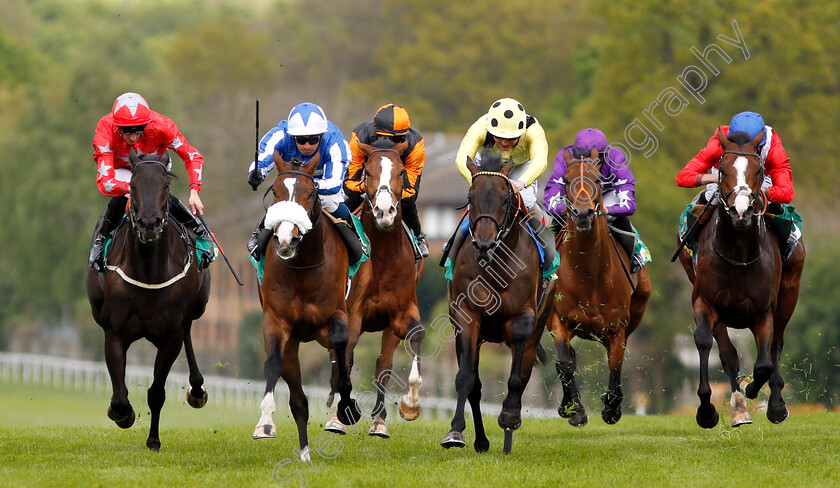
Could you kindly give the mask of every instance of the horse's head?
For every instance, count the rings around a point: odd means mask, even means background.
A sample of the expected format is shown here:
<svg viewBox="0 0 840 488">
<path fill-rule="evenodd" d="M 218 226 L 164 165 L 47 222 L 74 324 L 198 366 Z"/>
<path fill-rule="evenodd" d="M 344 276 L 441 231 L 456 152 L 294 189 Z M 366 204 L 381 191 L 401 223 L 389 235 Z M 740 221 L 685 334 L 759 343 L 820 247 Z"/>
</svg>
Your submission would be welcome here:
<svg viewBox="0 0 840 488">
<path fill-rule="evenodd" d="M 514 191 L 509 180 L 509 175 L 513 165 L 512 157 L 504 164 L 500 155 L 484 150 L 477 165 L 471 158 L 467 157 L 467 166 L 472 176 L 472 183 L 468 194 L 470 225 L 470 231 L 479 260 L 490 260 L 492 254 L 501 241 L 514 225 L 514 213 L 518 206 L 517 196 Z"/>
<path fill-rule="evenodd" d="M 145 244 L 152 243 L 160 238 L 167 223 L 169 211 L 170 180 L 176 177 L 169 171 L 170 161 L 168 152 L 161 156 L 150 154 L 137 154 L 133 151 L 129 156 L 133 167 L 130 183 L 130 200 L 128 213 L 131 224 L 138 237 L 139 241 Z"/>
<path fill-rule="evenodd" d="M 404 141 L 396 145 L 388 139 L 381 139 L 370 145 L 360 144 L 361 149 L 365 152 L 367 158 L 364 167 L 364 176 L 366 192 L 366 199 L 369 203 L 377 226 L 383 229 L 391 228 L 397 221 L 398 209 L 404 187 L 408 184 L 407 174 L 401 156 L 402 152 L 407 148 L 408 142 Z"/>
<path fill-rule="evenodd" d="M 726 207 L 735 227 L 742 230 L 750 227 L 755 217 L 762 214 L 767 204 L 766 196 L 762 195 L 761 188 L 764 178 L 764 168 L 759 157 L 759 146 L 764 136 L 763 130 L 751 141 L 748 134 L 742 132 L 726 135 L 720 129 L 717 135 L 723 151 L 719 164 L 719 186 L 718 191 L 722 202 Z"/>
<path fill-rule="evenodd" d="M 320 201 L 318 195 L 318 186 L 313 176 L 320 160 L 319 152 L 306 164 L 298 160 L 284 161 L 275 151 L 274 160 L 278 173 L 272 189 L 275 196 L 273 204 L 268 208 L 265 220 L 265 227 L 274 230 L 276 254 L 282 259 L 291 259 L 296 255 L 297 247 L 306 232 L 313 228 L 320 216 Z"/>
<path fill-rule="evenodd" d="M 567 166 L 565 177 L 565 189 L 566 211 L 574 222 L 577 230 L 582 233 L 587 233 L 591 231 L 594 219 L 604 214 L 600 180 L 601 179 L 599 154 L 597 149 L 593 147 L 588 154 L 575 154 L 573 158 L 566 150 L 562 153 Z"/>
</svg>

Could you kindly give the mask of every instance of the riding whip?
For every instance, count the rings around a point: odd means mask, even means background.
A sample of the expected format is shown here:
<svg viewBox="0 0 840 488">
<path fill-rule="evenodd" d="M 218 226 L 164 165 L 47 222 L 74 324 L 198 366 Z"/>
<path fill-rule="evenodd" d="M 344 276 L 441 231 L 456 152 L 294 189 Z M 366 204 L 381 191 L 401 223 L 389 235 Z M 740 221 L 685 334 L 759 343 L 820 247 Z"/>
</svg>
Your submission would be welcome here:
<svg viewBox="0 0 840 488">
<path fill-rule="evenodd" d="M 208 225 L 205 220 L 201 214 L 196 214 L 197 217 L 202 224 L 208 232 L 219 251 L 223 257 L 229 268 L 240 286 L 244 286 L 244 282 L 243 282 L 238 274 L 225 254 L 214 234 L 210 229 Z"/>
<path fill-rule="evenodd" d="M 706 203 L 697 219 L 688 230 L 683 238 L 679 244 L 675 252 L 670 261 L 675 262 L 679 255 L 682 249 L 685 245 L 694 229 L 699 223 L 702 217 L 711 203 L 714 199 L 714 198 Z"/>
<path fill-rule="evenodd" d="M 252 172 L 259 173 L 258 161 L 259 147 L 259 101 L 256 97 L 255 134 L 255 145 L 254 168 Z M 257 187 L 254 186 L 252 191 L 256 191 Z"/>
</svg>

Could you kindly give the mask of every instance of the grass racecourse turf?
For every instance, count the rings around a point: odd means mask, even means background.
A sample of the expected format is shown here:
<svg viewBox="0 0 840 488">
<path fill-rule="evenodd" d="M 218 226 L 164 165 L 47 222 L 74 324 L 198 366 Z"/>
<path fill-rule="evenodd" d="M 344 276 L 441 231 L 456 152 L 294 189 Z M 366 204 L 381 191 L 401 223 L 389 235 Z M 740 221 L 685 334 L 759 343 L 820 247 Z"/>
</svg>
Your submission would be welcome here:
<svg viewBox="0 0 840 488">
<path fill-rule="evenodd" d="M 327 487 L 387 486 L 566 487 L 634 486 L 717 487 L 840 487 L 840 413 L 793 413 L 782 425 L 772 425 L 760 412 L 754 412 L 755 423 L 732 430 L 726 410 L 722 410 L 720 425 L 707 431 L 696 426 L 693 415 L 655 416 L 625 415 L 616 426 L 605 425 L 597 411 L 590 411 L 590 425 L 574 429 L 563 419 L 524 419 L 523 427 L 515 434 L 512 455 L 502 454 L 503 435 L 494 418 L 485 418 L 491 444 L 491 451 L 480 456 L 473 451 L 474 429 L 468 416 L 467 448 L 445 450 L 438 445 L 450 426 L 447 420 L 420 420 L 410 423 L 395 418 L 390 425 L 391 439 L 370 438 L 365 433 L 370 422 L 363 420 L 362 435 L 335 436 L 321 433 L 322 415 L 312 415 L 309 428 L 312 466 L 296 461 L 296 432 L 286 404 L 279 404 L 277 414 L 278 439 L 253 441 L 250 436 L 259 415 L 256 404 L 249 412 L 210 405 L 195 411 L 181 398 L 169 397 L 161 415 L 161 453 L 150 453 L 145 446 L 149 423 L 144 395 L 131 392 L 138 420 L 128 431 L 117 428 L 105 415 L 111 393 L 80 393 L 47 387 L 0 383 L 0 486 L 39 487 L 210 487 L 292 486 Z"/>
</svg>

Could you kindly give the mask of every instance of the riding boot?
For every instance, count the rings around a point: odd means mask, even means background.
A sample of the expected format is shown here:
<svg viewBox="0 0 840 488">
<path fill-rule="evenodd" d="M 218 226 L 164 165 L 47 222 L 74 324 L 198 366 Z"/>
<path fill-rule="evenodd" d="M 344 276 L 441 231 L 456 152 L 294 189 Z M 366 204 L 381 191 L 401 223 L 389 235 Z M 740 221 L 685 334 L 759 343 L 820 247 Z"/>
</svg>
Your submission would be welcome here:
<svg viewBox="0 0 840 488">
<path fill-rule="evenodd" d="M 97 223 L 92 242 L 92 246 L 89 257 L 89 265 L 97 271 L 102 272 L 105 266 L 104 257 L 104 243 L 109 234 L 115 230 L 123 216 L 123 212 L 115 212 L 110 203 L 106 208 L 103 214 Z"/>
<path fill-rule="evenodd" d="M 403 209 L 402 218 L 415 235 L 421 258 L 425 258 L 429 256 L 429 251 L 426 239 L 426 235 L 422 232 L 420 220 L 414 197 L 408 198 L 402 200 Z"/>
<path fill-rule="evenodd" d="M 544 270 L 552 266 L 556 252 L 555 245 L 555 236 L 549 226 L 543 224 L 544 221 L 542 212 L 536 204 L 530 210 L 532 216 L 527 223 L 537 236 L 540 244 L 544 251 L 544 260 L 540 268 Z"/>
<path fill-rule="evenodd" d="M 642 257 L 635 254 L 636 240 L 636 234 L 628 217 L 623 216 L 614 218 L 610 224 L 621 232 L 612 231 L 612 233 L 625 250 L 630 262 L 630 273 L 636 273 L 642 269 Z"/>
<path fill-rule="evenodd" d="M 461 246 L 462 246 L 466 239 L 468 232 L 459 225 L 459 226 L 453 235 L 444 246 L 443 253 L 439 266 L 444 267 L 448 256 L 454 264 L 456 259 Z"/>
<path fill-rule="evenodd" d="M 209 231 L 189 209 L 186 205 L 173 195 L 170 195 L 171 212 L 174 218 L 186 228 L 192 231 L 197 237 L 207 241 L 213 241 Z M 208 252 L 204 252 L 199 266 L 200 269 L 206 269 L 213 260 L 215 256 Z"/>
<path fill-rule="evenodd" d="M 264 227 L 265 218 L 264 216 L 253 233 L 247 244 L 247 248 L 250 255 L 252 255 L 255 261 L 259 262 L 264 254 L 266 248 L 269 240 L 272 234 L 272 230 Z"/>
<path fill-rule="evenodd" d="M 338 231 L 345 243 L 347 248 L 349 264 L 352 265 L 358 262 L 362 257 L 364 253 L 364 246 L 361 238 L 356 231 L 355 226 L 349 222 L 341 220 L 336 222 L 336 230 Z"/>
</svg>

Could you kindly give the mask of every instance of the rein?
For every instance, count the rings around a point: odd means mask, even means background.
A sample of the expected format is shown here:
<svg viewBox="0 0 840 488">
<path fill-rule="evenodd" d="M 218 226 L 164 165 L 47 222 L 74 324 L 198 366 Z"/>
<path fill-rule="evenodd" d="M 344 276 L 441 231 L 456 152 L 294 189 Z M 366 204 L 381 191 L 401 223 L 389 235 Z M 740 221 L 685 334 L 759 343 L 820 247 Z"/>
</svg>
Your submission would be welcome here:
<svg viewBox="0 0 840 488">
<path fill-rule="evenodd" d="M 736 261 L 726 257 L 718 248 L 716 242 L 717 231 L 712 238 L 712 243 L 713 251 L 723 260 L 730 265 L 743 268 L 756 262 L 762 256 L 761 245 L 759 242 L 759 249 L 756 257 L 747 262 Z M 716 221 L 715 226 L 716 228 L 720 219 L 719 215 L 722 210 L 720 207 L 716 216 Z M 765 229 L 764 225 L 758 224 L 756 225 L 760 225 L 759 232 L 763 229 Z"/>
</svg>

